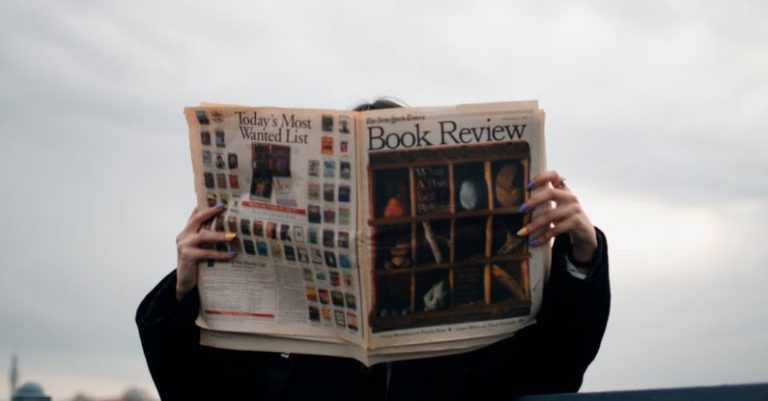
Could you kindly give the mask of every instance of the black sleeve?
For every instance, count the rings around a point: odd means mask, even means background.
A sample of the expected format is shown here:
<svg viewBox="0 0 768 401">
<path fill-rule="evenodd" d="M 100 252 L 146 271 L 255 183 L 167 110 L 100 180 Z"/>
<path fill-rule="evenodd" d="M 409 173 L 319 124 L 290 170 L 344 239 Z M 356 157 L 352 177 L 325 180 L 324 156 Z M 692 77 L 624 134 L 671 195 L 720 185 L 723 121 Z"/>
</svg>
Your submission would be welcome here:
<svg viewBox="0 0 768 401">
<path fill-rule="evenodd" d="M 574 277 L 566 270 L 566 255 L 570 255 L 571 245 L 567 235 L 556 238 L 552 252 L 552 266 L 549 279 L 544 288 L 542 305 L 535 324 L 520 331 L 510 338 L 495 344 L 479 355 L 488 359 L 482 380 L 485 386 L 479 386 L 480 393 L 488 399 L 512 399 L 517 396 L 531 394 L 574 392 L 580 388 L 585 371 L 598 352 L 607 323 L 611 299 L 608 272 L 607 242 L 603 233 L 597 229 L 598 245 L 588 275 L 584 280 Z"/>
<path fill-rule="evenodd" d="M 531 372 L 539 377 L 531 379 L 531 383 L 538 383 L 539 388 L 531 388 L 529 393 L 538 393 L 575 392 L 580 388 L 585 371 L 597 354 L 607 325 L 611 300 L 609 277 L 607 244 L 605 235 L 597 228 L 598 248 L 589 267 L 590 272 L 584 280 L 573 276 L 566 270 L 566 255 L 571 255 L 571 242 L 566 234 L 556 239 L 552 252 L 552 267 L 549 280 L 545 286 L 542 306 L 532 333 L 525 333 L 536 338 L 521 338 L 521 340 L 530 340 L 533 349 L 538 349 L 539 356 L 533 355 Z M 588 267 L 583 264 L 579 267 Z"/>
<path fill-rule="evenodd" d="M 180 302 L 175 299 L 176 271 L 168 275 L 144 298 L 137 309 L 136 320 L 144 353 L 148 367 L 161 399 L 165 401 L 169 400 L 260 399 L 276 385 L 265 369 L 269 363 L 279 368 L 284 361 L 278 354 L 217 349 L 200 345 L 200 331 L 195 322 L 201 305 L 197 289 L 190 291 Z"/>
<path fill-rule="evenodd" d="M 199 396 L 202 384 L 201 361 L 205 358 L 201 355 L 203 351 L 199 345 L 200 336 L 199 331 L 194 322 L 199 308 L 199 299 L 197 291 L 191 291 L 181 302 L 175 299 L 176 272 L 174 271 L 163 279 L 141 302 L 137 310 L 136 321 L 147 365 L 162 400 L 196 399 L 195 394 Z"/>
</svg>

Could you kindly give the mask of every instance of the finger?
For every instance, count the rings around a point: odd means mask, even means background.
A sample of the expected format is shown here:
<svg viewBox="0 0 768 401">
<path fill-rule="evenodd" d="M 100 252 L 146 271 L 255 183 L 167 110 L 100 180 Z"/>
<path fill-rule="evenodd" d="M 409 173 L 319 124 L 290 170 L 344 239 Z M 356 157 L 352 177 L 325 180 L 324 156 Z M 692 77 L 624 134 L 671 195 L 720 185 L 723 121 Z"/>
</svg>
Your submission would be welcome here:
<svg viewBox="0 0 768 401">
<path fill-rule="evenodd" d="M 204 230 L 198 232 L 190 235 L 180 244 L 180 247 L 196 247 L 205 244 L 212 244 L 229 242 L 236 238 L 237 234 L 230 232 L 226 233 Z"/>
<path fill-rule="evenodd" d="M 553 201 L 558 205 L 570 203 L 577 203 L 578 199 L 574 194 L 567 190 L 552 188 L 546 188 L 540 190 L 535 193 L 526 201 L 522 204 L 518 210 L 518 212 L 525 213 L 534 209 L 546 202 Z"/>
<path fill-rule="evenodd" d="M 207 208 L 194 212 L 190 218 L 187 225 L 184 230 L 188 232 L 194 232 L 198 231 L 204 222 L 221 213 L 225 208 L 225 204 L 219 204 L 213 207 Z"/>
<path fill-rule="evenodd" d="M 537 245 L 535 240 L 545 234 L 546 231 L 550 229 L 550 226 L 542 226 L 535 230 L 531 230 L 530 232 L 529 239 L 529 243 L 533 245 Z"/>
<path fill-rule="evenodd" d="M 536 237 L 529 240 L 529 244 L 533 246 L 540 246 L 549 243 L 550 240 L 560 234 L 570 231 L 574 229 L 578 226 L 579 220 L 577 216 L 573 216 L 569 218 L 558 223 L 546 230 L 540 235 Z"/>
<path fill-rule="evenodd" d="M 535 218 L 527 225 L 521 228 L 516 234 L 519 236 L 525 236 L 543 227 L 548 228 L 552 224 L 557 224 L 562 221 L 581 212 L 581 208 L 579 204 L 575 203 L 568 204 L 544 211 Z"/>
<path fill-rule="evenodd" d="M 538 174 L 530 181 L 528 185 L 528 189 L 540 188 L 544 186 L 549 183 L 554 187 L 559 186 L 564 180 L 557 171 L 551 170 L 546 172 Z"/>
<path fill-rule="evenodd" d="M 230 251 L 220 251 L 211 249 L 197 248 L 190 247 L 185 249 L 182 253 L 182 257 L 185 261 L 190 262 L 195 262 L 208 259 L 215 260 L 228 260 L 236 256 L 236 252 Z"/>
</svg>

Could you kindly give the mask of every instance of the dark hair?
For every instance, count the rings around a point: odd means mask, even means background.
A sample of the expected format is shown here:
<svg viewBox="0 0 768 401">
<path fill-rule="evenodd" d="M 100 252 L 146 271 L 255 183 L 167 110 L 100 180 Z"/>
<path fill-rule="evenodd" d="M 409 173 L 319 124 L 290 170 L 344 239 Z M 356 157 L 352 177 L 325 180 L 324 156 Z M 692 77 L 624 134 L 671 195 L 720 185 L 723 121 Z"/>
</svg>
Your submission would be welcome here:
<svg viewBox="0 0 768 401">
<path fill-rule="evenodd" d="M 364 103 L 357 106 L 352 111 L 360 111 L 375 110 L 395 108 L 401 108 L 406 106 L 393 100 L 384 98 L 380 98 L 371 103 Z"/>
</svg>

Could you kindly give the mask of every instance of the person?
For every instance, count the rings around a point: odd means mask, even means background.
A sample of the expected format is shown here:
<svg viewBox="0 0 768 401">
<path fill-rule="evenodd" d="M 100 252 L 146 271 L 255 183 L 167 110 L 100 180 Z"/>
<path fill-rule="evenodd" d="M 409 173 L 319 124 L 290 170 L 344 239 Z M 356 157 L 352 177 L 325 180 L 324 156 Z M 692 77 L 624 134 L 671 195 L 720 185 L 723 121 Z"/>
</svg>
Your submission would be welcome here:
<svg viewBox="0 0 768 401">
<path fill-rule="evenodd" d="M 480 349 L 455 355 L 378 364 L 369 368 L 352 359 L 312 355 L 227 350 L 200 346 L 200 331 L 194 323 L 201 302 L 196 290 L 198 261 L 207 259 L 226 260 L 234 255 L 208 246 L 231 241 L 236 234 L 201 230 L 203 224 L 223 211 L 223 205 L 194 210 L 187 224 L 176 238 L 178 259 L 176 268 L 151 290 L 137 308 L 136 321 L 149 370 L 162 400 L 232 399 L 247 400 L 359 399 L 388 400 L 510 399 L 527 394 L 574 392 L 580 388 L 584 373 L 597 354 L 606 328 L 610 306 L 607 242 L 604 234 L 593 226 L 573 193 L 558 172 L 548 171 L 533 178 L 528 187 L 537 189 L 521 208 L 525 211 L 553 202 L 556 206 L 541 213 L 517 234 L 529 237 L 530 246 L 549 246 L 553 237 L 551 265 L 536 323 L 519 331 L 513 336 Z M 395 102 L 382 100 L 355 108 L 361 110 L 400 107 Z"/>
</svg>

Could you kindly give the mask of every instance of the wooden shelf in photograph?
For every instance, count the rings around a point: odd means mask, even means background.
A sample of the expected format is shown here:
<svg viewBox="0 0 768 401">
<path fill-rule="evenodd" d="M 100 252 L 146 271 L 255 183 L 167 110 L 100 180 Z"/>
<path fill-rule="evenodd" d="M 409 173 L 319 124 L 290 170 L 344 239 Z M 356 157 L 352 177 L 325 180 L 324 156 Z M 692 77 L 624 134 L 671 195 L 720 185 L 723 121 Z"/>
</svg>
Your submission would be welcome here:
<svg viewBox="0 0 768 401">
<path fill-rule="evenodd" d="M 528 261 L 530 255 L 526 240 L 514 246 L 512 254 L 497 255 L 499 239 L 494 242 L 494 228 L 509 235 L 531 220 L 530 214 L 518 213 L 519 206 L 530 196 L 525 187 L 530 178 L 530 152 L 526 142 L 396 152 L 371 153 L 368 167 L 370 214 L 367 222 L 371 230 L 372 279 L 373 304 L 370 319 L 373 330 L 377 331 L 506 318 L 528 314 L 531 306 Z M 520 194 L 516 204 L 495 199 L 494 175 L 506 162 L 514 163 L 516 174 L 514 180 Z M 424 293 L 445 281 L 447 296 L 437 310 L 425 310 Z M 475 210 L 464 210 L 458 201 L 459 183 L 467 185 L 474 190 L 471 194 L 478 203 Z M 387 252 L 396 246 L 407 247 L 408 265 L 384 270 L 384 262 L 391 266 L 395 258 Z M 386 204 L 393 199 L 399 199 L 399 207 L 406 215 L 384 218 Z M 458 260 L 458 246 L 462 246 L 463 257 L 469 252 L 470 258 Z M 432 262 L 417 261 L 431 254 Z M 442 203 L 419 203 L 420 199 L 430 202 L 442 200 Z M 448 200 L 434 194 L 447 193 Z M 437 211 L 419 214 L 418 210 Z M 473 227 L 471 232 L 461 231 Z M 400 189 L 391 193 L 393 187 Z"/>
</svg>

